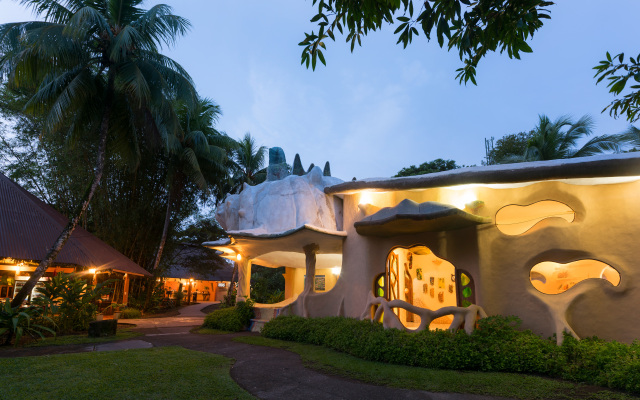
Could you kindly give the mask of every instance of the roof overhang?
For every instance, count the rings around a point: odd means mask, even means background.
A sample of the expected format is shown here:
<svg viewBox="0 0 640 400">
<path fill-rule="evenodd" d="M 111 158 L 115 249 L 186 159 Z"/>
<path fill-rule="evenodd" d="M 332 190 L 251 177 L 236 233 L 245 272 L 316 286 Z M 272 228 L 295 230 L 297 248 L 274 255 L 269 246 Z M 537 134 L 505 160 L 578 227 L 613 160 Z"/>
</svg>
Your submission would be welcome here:
<svg viewBox="0 0 640 400">
<path fill-rule="evenodd" d="M 311 244 L 317 244 L 319 249 L 316 255 L 316 268 L 327 268 L 341 265 L 343 242 L 347 234 L 343 231 L 331 231 L 305 224 L 297 228 L 277 233 L 258 233 L 238 231 L 229 231 L 229 238 L 211 242 L 205 242 L 201 245 L 222 252 L 221 256 L 236 261 L 239 254 L 242 258 L 251 259 L 254 263 L 270 267 L 278 267 L 282 266 L 303 268 L 305 264 L 304 247 Z"/>
<path fill-rule="evenodd" d="M 583 184 L 592 178 L 627 178 L 622 181 L 640 180 L 640 153 L 633 153 L 600 155 L 567 159 L 506 164 L 464 168 L 447 171 L 416 176 L 393 178 L 380 178 L 366 179 L 347 182 L 325 188 L 325 193 L 339 195 L 356 193 L 364 190 L 371 191 L 387 191 L 414 190 L 475 184 L 482 185 L 509 184 L 555 180 L 574 180 Z M 598 179 L 594 179 L 595 184 L 608 183 Z"/>
<path fill-rule="evenodd" d="M 436 202 L 427 202 L 419 204 L 409 199 L 405 199 L 394 207 L 386 207 L 354 224 L 355 229 L 360 235 L 386 237 L 425 232 L 444 231 L 459 229 L 491 222 L 491 219 L 468 213 L 453 206 Z"/>
</svg>

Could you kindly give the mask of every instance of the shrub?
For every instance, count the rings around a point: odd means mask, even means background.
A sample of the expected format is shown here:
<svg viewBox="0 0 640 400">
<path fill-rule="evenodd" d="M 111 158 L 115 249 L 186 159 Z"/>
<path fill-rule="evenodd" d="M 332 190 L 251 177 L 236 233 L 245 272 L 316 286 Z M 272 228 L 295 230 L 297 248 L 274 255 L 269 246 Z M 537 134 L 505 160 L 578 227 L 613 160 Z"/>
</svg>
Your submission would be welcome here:
<svg viewBox="0 0 640 400">
<path fill-rule="evenodd" d="M 11 307 L 9 298 L 0 306 L 0 344 L 8 345 L 15 336 L 15 345 L 17 345 L 24 334 L 27 334 L 34 338 L 44 338 L 43 332 L 47 332 L 51 334 L 55 335 L 54 331 L 47 327 L 34 323 L 32 319 L 44 318 L 50 321 L 48 317 L 42 315 L 40 309 L 33 307 Z"/>
<path fill-rule="evenodd" d="M 238 332 L 244 330 L 249 325 L 250 321 L 254 316 L 253 307 L 253 301 L 247 300 L 248 301 L 238 303 L 235 307 L 223 308 L 217 310 L 207 315 L 204 322 L 203 327 L 228 331 Z"/>
<path fill-rule="evenodd" d="M 480 320 L 478 328 L 470 336 L 462 330 L 455 332 L 439 330 L 434 331 L 408 332 L 392 329 L 384 329 L 380 323 L 339 317 L 309 319 L 295 316 L 280 316 L 266 323 L 262 330 L 262 335 L 271 338 L 320 345 L 368 360 L 429 368 L 528 373 L 560 378 L 629 391 L 633 393 L 640 393 L 640 342 L 636 341 L 630 345 L 593 338 L 577 340 L 566 333 L 562 346 L 556 346 L 555 338 L 543 339 L 529 330 L 520 330 L 520 318 L 495 316 Z"/>
<path fill-rule="evenodd" d="M 120 318 L 123 319 L 134 319 L 141 318 L 142 314 L 140 310 L 136 308 L 129 307 L 124 309 L 120 312 Z"/>
</svg>

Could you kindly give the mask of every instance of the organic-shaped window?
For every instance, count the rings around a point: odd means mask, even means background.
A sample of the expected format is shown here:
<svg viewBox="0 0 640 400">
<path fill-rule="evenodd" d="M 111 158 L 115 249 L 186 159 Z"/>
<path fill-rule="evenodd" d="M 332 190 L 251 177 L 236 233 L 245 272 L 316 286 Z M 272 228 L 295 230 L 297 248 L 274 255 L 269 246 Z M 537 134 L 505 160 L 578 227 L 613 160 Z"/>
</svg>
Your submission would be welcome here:
<svg viewBox="0 0 640 400">
<path fill-rule="evenodd" d="M 497 228 L 503 233 L 507 235 L 519 235 L 528 231 L 542 220 L 549 218 L 561 218 L 569 222 L 573 222 L 575 218 L 575 212 L 572 208 L 565 204 L 557 201 L 549 200 L 544 200 L 526 206 L 516 205 L 509 205 L 502 208 L 496 213 L 495 223 Z"/>
<path fill-rule="evenodd" d="M 459 286 L 458 284 L 459 292 L 459 296 L 460 300 L 459 302 L 462 307 L 467 307 L 475 303 L 474 282 L 470 275 L 460 270 L 458 272 L 458 278 Z"/>
<path fill-rule="evenodd" d="M 620 276 L 619 272 L 610 266 L 600 261 L 589 259 L 575 261 L 567 264 L 562 264 L 548 261 L 539 263 L 532 268 L 530 272 L 530 280 L 533 286 L 539 291 L 546 294 L 557 294 L 562 293 L 569 289 L 579 282 L 588 279 L 603 279 L 609 282 L 614 286 L 618 286 L 620 282 Z"/>
</svg>

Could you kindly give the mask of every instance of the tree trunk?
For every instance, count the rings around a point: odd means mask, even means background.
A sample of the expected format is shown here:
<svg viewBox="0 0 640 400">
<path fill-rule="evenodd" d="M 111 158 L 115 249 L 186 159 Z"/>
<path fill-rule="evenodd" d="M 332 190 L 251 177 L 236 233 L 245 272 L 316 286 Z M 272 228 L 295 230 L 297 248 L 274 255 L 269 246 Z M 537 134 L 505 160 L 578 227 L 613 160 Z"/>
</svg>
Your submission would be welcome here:
<svg viewBox="0 0 640 400">
<path fill-rule="evenodd" d="M 100 135 L 94 180 L 85 194 L 85 198 L 73 217 L 69 222 L 34 272 L 32 273 L 30 278 L 16 295 L 11 303 L 11 307 L 17 307 L 26 299 L 42 276 L 53 262 L 71 235 L 88 206 L 101 180 L 103 173 L 105 164 L 106 144 L 108 135 L 108 131 L 113 99 L 113 90 L 115 78 L 114 73 L 110 71 L 109 76 L 105 106 L 100 128 Z"/>
<path fill-rule="evenodd" d="M 160 263 L 161 258 L 168 234 L 168 230 L 169 228 L 171 211 L 172 193 L 173 186 L 174 185 L 170 184 L 168 191 L 167 205 L 163 230 L 160 243 L 157 252 L 154 263 L 150 272 L 153 274 L 152 282 L 150 282 L 146 295 L 144 308 L 148 309 L 150 304 L 152 295 L 155 288 L 156 276 L 157 269 Z"/>
</svg>

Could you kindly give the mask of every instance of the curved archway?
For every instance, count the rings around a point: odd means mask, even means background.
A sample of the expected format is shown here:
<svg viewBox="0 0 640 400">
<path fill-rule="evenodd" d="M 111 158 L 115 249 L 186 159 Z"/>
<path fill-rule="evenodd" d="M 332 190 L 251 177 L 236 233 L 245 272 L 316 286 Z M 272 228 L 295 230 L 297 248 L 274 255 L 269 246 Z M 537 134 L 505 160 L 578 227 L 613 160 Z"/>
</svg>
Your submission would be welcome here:
<svg viewBox="0 0 640 400">
<path fill-rule="evenodd" d="M 391 250 L 387 256 L 384 280 L 385 289 L 375 292 L 376 296 L 383 293 L 386 300 L 402 300 L 419 307 L 436 310 L 446 306 L 458 306 L 458 290 L 456 285 L 457 277 L 456 267 L 448 261 L 437 256 L 427 247 L 423 245 L 415 245 L 407 247 L 397 247 Z M 393 309 L 403 324 L 409 328 L 420 323 L 419 317 L 403 309 Z M 452 321 L 450 316 L 446 316 L 433 321 L 433 324 L 449 325 Z M 380 278 L 379 274 L 376 279 Z"/>
</svg>

